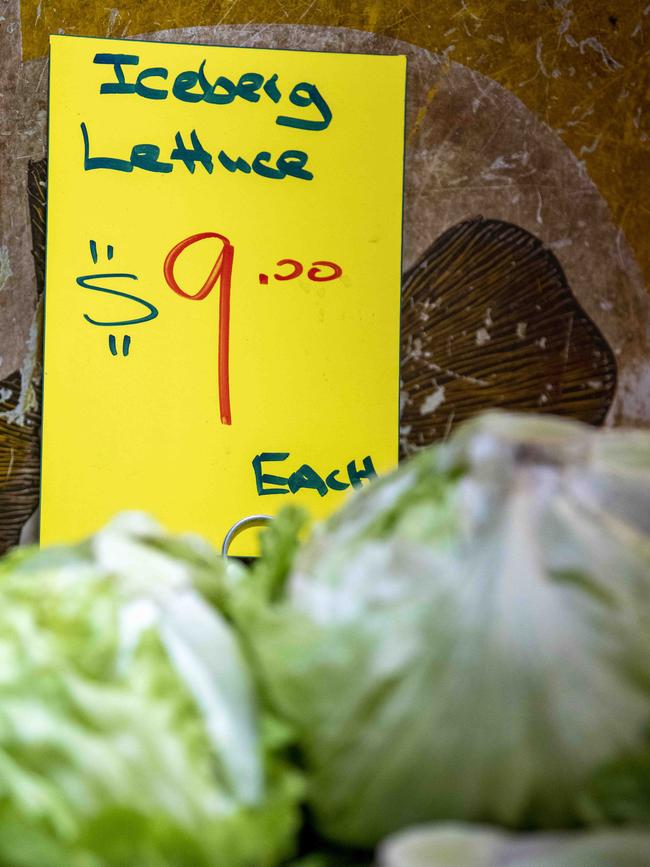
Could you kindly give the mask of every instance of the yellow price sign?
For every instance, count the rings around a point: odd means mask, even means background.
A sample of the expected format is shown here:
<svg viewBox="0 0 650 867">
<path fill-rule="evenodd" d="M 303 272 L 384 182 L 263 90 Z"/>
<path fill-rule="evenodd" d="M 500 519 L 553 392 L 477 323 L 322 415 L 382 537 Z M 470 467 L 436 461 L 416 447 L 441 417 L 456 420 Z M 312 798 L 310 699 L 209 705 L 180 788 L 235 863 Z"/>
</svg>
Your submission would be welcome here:
<svg viewBox="0 0 650 867">
<path fill-rule="evenodd" d="M 405 77 L 406 57 L 252 49 L 61 36 L 51 37 L 48 208 L 41 541 L 48 543 L 78 539 L 123 509 L 147 510 L 172 529 L 198 531 L 220 544 L 231 525 L 252 514 L 272 513 L 293 500 L 320 517 L 336 508 L 349 491 L 396 464 L 398 443 L 399 327 Z M 234 543 L 234 554 L 256 554 L 255 534 L 244 534 Z"/>
</svg>

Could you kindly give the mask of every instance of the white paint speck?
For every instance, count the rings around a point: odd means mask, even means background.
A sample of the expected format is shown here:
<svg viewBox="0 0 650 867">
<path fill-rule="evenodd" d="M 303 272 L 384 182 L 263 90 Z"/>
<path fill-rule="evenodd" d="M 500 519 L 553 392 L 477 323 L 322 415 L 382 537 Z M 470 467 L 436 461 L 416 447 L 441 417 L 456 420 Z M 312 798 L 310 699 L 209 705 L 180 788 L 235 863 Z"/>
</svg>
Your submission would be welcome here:
<svg viewBox="0 0 650 867">
<path fill-rule="evenodd" d="M 536 41 L 536 58 L 540 69 L 544 77 L 549 77 L 548 71 L 547 71 L 543 62 L 542 55 L 542 51 L 543 45 L 541 36 Z"/>
<path fill-rule="evenodd" d="M 578 45 L 581 53 L 584 54 L 586 47 L 590 48 L 599 54 L 603 62 L 607 68 L 613 71 L 623 68 L 623 65 L 614 59 L 604 46 L 594 37 L 590 37 L 580 41 Z"/>
<path fill-rule="evenodd" d="M 580 156 L 586 153 L 590 154 L 594 152 L 598 146 L 602 137 L 602 133 L 599 133 L 592 142 L 590 146 L 583 145 L 580 149 Z"/>
<path fill-rule="evenodd" d="M 476 333 L 476 345 L 482 346 L 489 342 L 491 338 L 486 328 L 479 328 Z"/>
<path fill-rule="evenodd" d="M 0 292 L 4 289 L 8 280 L 12 275 L 12 271 L 7 246 L 3 245 L 0 249 Z"/>
<path fill-rule="evenodd" d="M 558 29 L 558 35 L 561 37 L 566 34 L 571 24 L 573 13 L 571 10 L 566 8 L 570 0 L 557 0 L 554 4 L 556 8 L 561 8 L 564 13 L 562 21 Z"/>
<path fill-rule="evenodd" d="M 518 339 L 524 339 L 526 335 L 527 329 L 527 322 L 518 322 L 516 328 L 516 335 Z"/>
<path fill-rule="evenodd" d="M 445 391 L 444 386 L 439 386 L 432 394 L 428 395 L 421 405 L 420 408 L 420 414 L 424 415 L 435 412 L 445 400 Z"/>
<path fill-rule="evenodd" d="M 109 34 L 112 32 L 120 17 L 119 9 L 115 8 L 111 8 L 109 11 L 108 23 L 107 27 L 108 27 L 107 31 Z"/>
<path fill-rule="evenodd" d="M 449 55 L 454 52 L 456 48 L 456 44 L 450 44 L 442 53 L 442 57 L 443 57 L 445 62 L 449 63 Z"/>
</svg>

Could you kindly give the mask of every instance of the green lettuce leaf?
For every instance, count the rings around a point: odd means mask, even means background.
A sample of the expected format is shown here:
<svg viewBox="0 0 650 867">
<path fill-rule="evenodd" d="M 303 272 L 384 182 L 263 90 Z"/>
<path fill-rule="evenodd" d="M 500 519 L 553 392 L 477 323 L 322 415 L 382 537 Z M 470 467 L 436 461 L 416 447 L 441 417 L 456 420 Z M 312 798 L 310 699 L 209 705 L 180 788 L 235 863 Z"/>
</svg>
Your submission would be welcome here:
<svg viewBox="0 0 650 867">
<path fill-rule="evenodd" d="M 203 543 L 190 537 L 167 539 L 153 522 L 139 514 L 121 517 L 83 544 L 38 551 L 19 551 L 0 562 L 0 863 L 9 867 L 107 867 L 136 864 L 140 867 L 271 867 L 292 851 L 299 822 L 300 777 L 287 766 L 260 716 L 256 695 L 233 629 L 201 596 L 195 587 L 211 580 L 217 585 L 226 582 L 222 561 Z"/>
</svg>

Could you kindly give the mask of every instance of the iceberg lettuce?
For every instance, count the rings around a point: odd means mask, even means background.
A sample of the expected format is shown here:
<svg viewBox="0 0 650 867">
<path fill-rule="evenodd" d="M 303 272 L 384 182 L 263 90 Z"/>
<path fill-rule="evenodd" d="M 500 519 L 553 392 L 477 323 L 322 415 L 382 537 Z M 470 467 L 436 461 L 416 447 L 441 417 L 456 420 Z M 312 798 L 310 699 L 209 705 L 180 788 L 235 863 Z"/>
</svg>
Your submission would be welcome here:
<svg viewBox="0 0 650 867">
<path fill-rule="evenodd" d="M 318 528 L 295 556 L 295 521 L 288 516 L 269 531 L 266 561 L 234 591 L 230 602 L 272 707 L 293 725 L 308 777 L 308 799 L 322 833 L 346 845 L 371 846 L 393 831 L 418 823 L 443 820 L 490 822 L 511 827 L 555 828 L 613 820 L 650 822 L 650 433 L 596 429 L 561 419 L 491 413 L 463 426 L 450 441 L 427 450 L 351 498 L 339 512 Z"/>
<path fill-rule="evenodd" d="M 282 761 L 276 729 L 261 718 L 253 685 L 233 630 L 195 588 L 222 582 L 224 566 L 208 545 L 193 537 L 166 537 L 150 519 L 134 514 L 122 516 L 83 544 L 41 550 L 18 550 L 0 562 L 0 865 L 18 867 L 270 867 L 292 852 L 299 824 L 300 776 Z"/>
</svg>

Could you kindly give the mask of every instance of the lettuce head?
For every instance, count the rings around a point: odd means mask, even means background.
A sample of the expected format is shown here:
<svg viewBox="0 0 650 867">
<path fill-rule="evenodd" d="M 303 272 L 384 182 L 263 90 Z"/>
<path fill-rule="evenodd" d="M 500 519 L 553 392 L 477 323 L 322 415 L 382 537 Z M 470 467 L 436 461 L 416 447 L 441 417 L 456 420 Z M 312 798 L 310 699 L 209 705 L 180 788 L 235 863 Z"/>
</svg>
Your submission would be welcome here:
<svg viewBox="0 0 650 867">
<path fill-rule="evenodd" d="M 140 515 L 126 515 L 80 545 L 40 550 L 18 550 L 0 562 L 0 864 L 9 867 L 222 867 L 271 867 L 292 851 L 298 824 L 299 777 L 281 759 L 283 732 L 260 716 L 253 685 L 231 627 L 205 600 L 196 588 L 225 580 L 220 559 L 199 539 L 166 537 L 152 521 Z"/>
<path fill-rule="evenodd" d="M 295 528 L 287 517 L 270 531 L 266 557 L 250 581 L 242 583 L 232 602 L 271 704 L 293 725 L 308 776 L 308 799 L 319 827 L 330 838 L 349 845 L 369 846 L 406 825 L 443 820 L 485 822 L 514 827 L 561 827 L 609 821 L 650 822 L 650 433 L 599 429 L 560 419 L 492 413 L 466 424 L 447 442 L 427 450 L 354 496 L 295 553 Z"/>
</svg>

